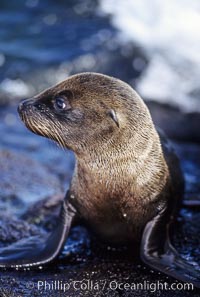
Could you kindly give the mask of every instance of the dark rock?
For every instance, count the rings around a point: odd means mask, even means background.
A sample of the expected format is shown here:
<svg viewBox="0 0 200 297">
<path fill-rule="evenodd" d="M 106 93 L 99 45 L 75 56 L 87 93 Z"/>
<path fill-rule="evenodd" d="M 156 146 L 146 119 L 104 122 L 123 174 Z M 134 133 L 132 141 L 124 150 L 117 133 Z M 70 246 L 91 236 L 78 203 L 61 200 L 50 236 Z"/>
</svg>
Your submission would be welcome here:
<svg viewBox="0 0 200 297">
<path fill-rule="evenodd" d="M 4 246 L 9 245 L 9 244 L 20 240 L 23 238 L 27 238 L 31 236 L 37 235 L 44 234 L 44 231 L 31 224 L 30 224 L 23 220 L 17 219 L 13 216 L 7 215 L 2 215 L 1 213 L 0 223 L 1 221 L 0 228 L 0 246 Z"/>
<path fill-rule="evenodd" d="M 7 150 L 0 150 L 0 166 L 1 170 L 0 189 L 1 189 L 0 196 L 0 211 L 4 211 L 9 209 L 12 214 L 16 214 L 20 215 L 25 212 L 27 206 L 36 201 L 40 201 L 47 197 L 56 195 L 61 194 L 61 184 L 56 176 L 52 174 L 42 165 L 38 162 L 30 158 L 24 154 L 22 155 L 18 153 Z"/>
<path fill-rule="evenodd" d="M 181 164 L 185 179 L 185 198 L 188 200 L 198 200 L 200 204 L 200 146 L 196 144 L 186 143 L 182 143 L 174 142 L 173 144 L 176 151 L 181 161 Z"/>
<path fill-rule="evenodd" d="M 160 104 L 156 102 L 150 101 L 146 101 L 147 104 L 150 110 L 154 123 L 159 127 L 164 130 L 167 135 L 172 139 L 179 141 L 186 142 L 195 142 L 200 143 L 200 131 L 199 127 L 200 119 L 200 113 L 185 113 L 181 112 L 178 108 L 172 107 L 169 105 L 164 104 Z"/>
<path fill-rule="evenodd" d="M 47 230 L 52 230 L 56 225 L 56 220 L 59 214 L 60 206 L 62 201 L 64 197 L 64 192 L 63 194 L 50 196 L 32 205 L 21 218 L 32 224 L 38 225 L 39 226 Z"/>
</svg>

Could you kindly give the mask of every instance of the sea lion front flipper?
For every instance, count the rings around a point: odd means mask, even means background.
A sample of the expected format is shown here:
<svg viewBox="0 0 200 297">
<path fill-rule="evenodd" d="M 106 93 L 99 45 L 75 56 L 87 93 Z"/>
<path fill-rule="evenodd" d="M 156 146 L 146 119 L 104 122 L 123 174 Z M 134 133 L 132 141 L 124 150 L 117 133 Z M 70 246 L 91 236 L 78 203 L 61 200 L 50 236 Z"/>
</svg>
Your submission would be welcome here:
<svg viewBox="0 0 200 297">
<path fill-rule="evenodd" d="M 177 279 L 181 281 L 189 282 L 193 283 L 196 287 L 200 288 L 200 271 L 196 270 L 194 265 L 187 263 L 187 261 L 181 258 L 175 248 L 171 245 L 169 237 L 169 231 L 170 223 L 166 224 L 166 219 L 169 215 L 166 208 L 161 212 L 149 222 L 147 224 L 144 230 L 141 243 L 140 250 L 141 259 L 148 265 L 153 268 Z"/>
<path fill-rule="evenodd" d="M 52 232 L 47 238 L 43 238 L 36 236 L 34 236 L 28 239 L 23 239 L 5 248 L 0 248 L 0 267 L 28 267 L 37 266 L 51 262 L 57 257 L 59 253 L 62 249 L 67 238 L 69 233 L 73 218 L 75 217 L 76 211 L 69 201 L 66 197 L 62 205 L 56 228 Z"/>
</svg>

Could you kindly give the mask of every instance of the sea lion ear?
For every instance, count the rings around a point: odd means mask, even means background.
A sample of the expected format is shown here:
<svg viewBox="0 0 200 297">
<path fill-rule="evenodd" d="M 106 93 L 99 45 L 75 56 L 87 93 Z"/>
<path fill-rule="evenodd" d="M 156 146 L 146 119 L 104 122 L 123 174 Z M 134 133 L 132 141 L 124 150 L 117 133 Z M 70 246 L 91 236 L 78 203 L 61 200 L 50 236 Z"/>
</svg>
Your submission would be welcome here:
<svg viewBox="0 0 200 297">
<path fill-rule="evenodd" d="M 116 113 L 112 108 L 109 112 L 110 117 L 112 118 L 118 127 L 119 127 L 119 121 Z"/>
</svg>

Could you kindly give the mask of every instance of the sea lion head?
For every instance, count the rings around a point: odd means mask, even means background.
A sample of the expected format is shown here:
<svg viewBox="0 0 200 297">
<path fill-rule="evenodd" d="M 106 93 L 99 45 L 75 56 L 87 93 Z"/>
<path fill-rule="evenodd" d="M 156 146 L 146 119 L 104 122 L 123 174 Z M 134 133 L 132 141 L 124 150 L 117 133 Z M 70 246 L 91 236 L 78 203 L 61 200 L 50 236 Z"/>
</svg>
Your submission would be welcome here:
<svg viewBox="0 0 200 297">
<path fill-rule="evenodd" d="M 151 119 L 144 103 L 134 90 L 127 84 L 115 78 L 96 73 L 83 73 L 69 77 L 64 81 L 46 90 L 30 99 L 26 99 L 19 104 L 18 111 L 22 120 L 31 131 L 42 136 L 55 140 L 63 147 L 69 148 L 77 154 L 93 150 L 97 146 L 103 150 L 105 146 L 120 140 L 120 143 L 125 132 L 127 140 L 127 134 L 134 135 L 135 131 L 139 130 L 145 118 L 145 124 L 147 128 L 152 126 Z"/>
</svg>

